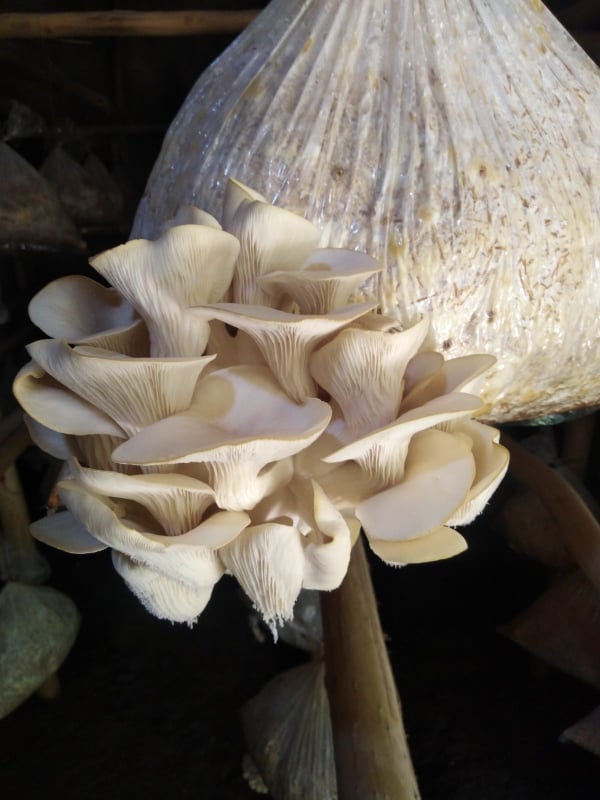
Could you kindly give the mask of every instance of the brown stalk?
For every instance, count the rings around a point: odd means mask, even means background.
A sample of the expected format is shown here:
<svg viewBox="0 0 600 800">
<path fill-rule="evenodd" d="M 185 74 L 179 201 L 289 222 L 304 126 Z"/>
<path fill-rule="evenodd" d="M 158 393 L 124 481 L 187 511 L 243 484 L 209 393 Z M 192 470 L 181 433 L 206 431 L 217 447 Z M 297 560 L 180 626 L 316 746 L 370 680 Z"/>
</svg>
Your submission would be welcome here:
<svg viewBox="0 0 600 800">
<path fill-rule="evenodd" d="M 407 743 L 398 696 L 382 632 L 368 565 L 361 540 L 354 546 L 348 572 L 340 588 L 322 595 L 326 674 L 326 685 L 330 702 L 339 800 L 416 800 L 420 797 Z"/>
</svg>

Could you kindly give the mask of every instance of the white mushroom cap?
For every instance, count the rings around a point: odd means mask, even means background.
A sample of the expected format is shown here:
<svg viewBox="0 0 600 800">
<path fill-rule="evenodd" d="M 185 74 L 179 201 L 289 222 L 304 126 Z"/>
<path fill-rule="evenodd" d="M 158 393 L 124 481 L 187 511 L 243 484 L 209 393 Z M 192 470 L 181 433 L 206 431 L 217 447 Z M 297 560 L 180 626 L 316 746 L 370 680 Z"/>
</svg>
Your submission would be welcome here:
<svg viewBox="0 0 600 800">
<path fill-rule="evenodd" d="M 351 548 L 351 533 L 346 521 L 315 482 L 311 482 L 306 489 L 310 494 L 310 531 L 303 537 L 293 519 L 267 522 L 248 527 L 234 540 L 219 551 L 221 559 L 240 584 L 276 635 L 276 625 L 292 618 L 294 605 L 302 588 L 330 590 L 339 586 L 347 570 Z"/>
<path fill-rule="evenodd" d="M 185 475 L 170 473 L 141 474 L 128 476 L 114 471 L 83 468 L 74 460 L 70 466 L 73 480 L 89 491 L 95 494 L 112 498 L 133 501 L 143 507 L 159 523 L 165 534 L 173 536 L 180 535 L 198 526 L 201 522 L 205 511 L 214 501 L 214 492 L 207 484 Z"/>
<path fill-rule="evenodd" d="M 126 506 L 115 504 L 88 491 L 70 479 L 59 485 L 60 494 L 70 511 L 45 518 L 32 525 L 32 533 L 39 540 L 70 552 L 90 552 L 109 547 L 147 569 L 137 572 L 143 585 L 138 594 L 143 600 L 147 589 L 142 592 L 150 572 L 158 584 L 166 579 L 163 595 L 175 599 L 170 590 L 174 582 L 181 585 L 191 592 L 204 597 L 225 571 L 216 551 L 237 537 L 250 521 L 246 514 L 235 512 L 216 512 L 193 529 L 179 536 L 167 536 L 137 529 L 119 515 L 127 512 Z M 128 583 L 134 584 L 134 571 L 127 574 Z M 155 598 L 162 592 L 156 588 Z M 158 616 L 168 616 L 166 611 Z"/>
<path fill-rule="evenodd" d="M 328 463 L 335 463 L 352 459 L 357 461 L 364 470 L 369 478 L 378 482 L 380 488 L 391 486 L 403 479 L 407 454 L 413 437 L 419 432 L 451 420 L 469 416 L 481 407 L 481 401 L 476 397 L 460 393 L 452 393 L 435 398 L 419 407 L 400 415 L 392 424 L 376 430 L 354 441 L 326 456 L 323 460 Z"/>
<path fill-rule="evenodd" d="M 49 283 L 34 296 L 30 302 L 28 310 L 31 321 L 49 337 L 71 341 L 87 337 L 101 331 L 128 326 L 138 318 L 134 308 L 113 287 L 105 287 L 88 277 L 79 275 L 61 277 Z"/>
<path fill-rule="evenodd" d="M 40 423 L 26 413 L 23 416 L 26 427 L 32 440 L 35 445 L 45 452 L 60 460 L 65 460 L 70 457 L 72 453 L 68 437 L 64 434 L 54 430 Z"/>
<path fill-rule="evenodd" d="M 93 431 L 133 434 L 153 422 L 189 407 L 200 372 L 215 358 L 211 356 L 188 359 L 131 358 L 96 348 L 82 347 L 71 348 L 63 342 L 55 340 L 41 340 L 28 346 L 28 350 L 33 359 L 56 381 L 114 420 L 118 427 L 117 431 Z M 47 384 L 43 381 L 27 383 L 27 393 L 38 391 L 45 392 Z M 30 399 L 22 390 L 20 400 L 26 409 Z"/>
<path fill-rule="evenodd" d="M 177 210 L 174 216 L 163 224 L 161 233 L 165 233 L 168 228 L 184 225 L 203 225 L 220 230 L 223 228 L 217 219 L 207 212 L 188 204 L 182 204 Z"/>
<path fill-rule="evenodd" d="M 233 222 L 234 217 L 239 208 L 242 204 L 257 201 L 268 203 L 264 196 L 235 178 L 229 176 L 226 182 L 223 200 L 222 219 L 224 230 L 229 230 Z"/>
<path fill-rule="evenodd" d="M 195 310 L 206 317 L 220 320 L 242 330 L 253 339 L 286 393 L 296 402 L 302 402 L 316 393 L 316 387 L 308 369 L 308 357 L 322 341 L 353 321 L 373 310 L 374 304 L 353 304 L 324 315 L 298 315 L 264 307 L 231 303 L 220 303 Z"/>
<path fill-rule="evenodd" d="M 476 473 L 475 461 L 469 446 L 463 439 L 436 429 L 429 429 L 416 434 L 412 437 L 406 458 L 404 476 L 402 481 L 358 504 L 356 508 L 356 514 L 369 538 L 396 541 L 414 539 L 442 526 L 461 505 L 473 484 Z"/>
<path fill-rule="evenodd" d="M 476 475 L 472 486 L 461 507 L 454 512 L 447 522 L 451 525 L 465 525 L 472 521 L 483 509 L 502 480 L 508 468 L 509 460 L 509 451 L 499 443 L 501 434 L 496 429 L 473 420 L 459 420 L 452 426 L 452 433 L 464 436 L 467 443 L 471 446 L 476 466 Z"/>
<path fill-rule="evenodd" d="M 210 333 L 207 323 L 188 311 L 191 306 L 214 302 L 222 298 L 230 285 L 239 248 L 237 239 L 224 231 L 202 225 L 185 225 L 170 228 L 158 239 L 153 241 L 133 240 L 90 259 L 91 265 L 119 291 L 145 320 L 150 334 L 151 354 L 158 357 L 202 355 Z"/>
<path fill-rule="evenodd" d="M 325 314 L 348 304 L 353 293 L 366 279 L 382 271 L 383 267 L 377 261 L 366 254 L 350 250 L 334 249 L 319 249 L 312 252 L 300 267 L 299 271 L 277 270 L 259 277 L 258 285 L 277 300 L 288 295 L 297 305 L 300 313 L 310 315 Z"/>
<path fill-rule="evenodd" d="M 133 464 L 172 464 L 204 461 L 209 472 L 209 482 L 215 492 L 216 502 L 220 507 L 235 510 L 251 508 L 266 494 L 271 493 L 279 482 L 272 472 L 267 472 L 268 482 L 261 481 L 261 472 L 266 465 L 286 459 L 308 445 L 320 435 L 329 422 L 331 411 L 327 404 L 315 398 L 310 398 L 302 405 L 294 403 L 284 394 L 268 369 L 263 367 L 233 367 L 214 372 L 199 382 L 193 403 L 187 410 L 149 426 L 119 447 L 112 455 L 116 461 Z M 283 465 L 277 469 L 280 476 L 289 481 L 290 465 Z"/>
<path fill-rule="evenodd" d="M 36 294 L 29 304 L 29 317 L 48 336 L 75 344 L 82 344 L 100 347 L 131 356 L 143 356 L 149 354 L 149 341 L 146 327 L 133 308 L 115 289 L 108 288 L 85 276 L 75 275 L 60 278 L 50 283 Z"/>
<path fill-rule="evenodd" d="M 276 626 L 291 618 L 293 614 L 293 607 L 302 587 L 304 557 L 301 534 L 294 525 L 272 522 L 247 527 L 241 535 L 220 551 L 220 557 L 230 573 L 234 575 L 244 591 L 262 615 L 276 638 Z"/>
<path fill-rule="evenodd" d="M 476 354 L 444 361 L 438 369 L 427 374 L 406 393 L 402 402 L 401 409 L 402 413 L 416 408 L 436 396 L 453 392 L 460 392 L 477 394 L 478 382 L 494 363 L 496 359 L 492 356 L 484 354 Z M 426 366 L 433 366 L 434 359 L 430 359 L 431 364 Z"/>
<path fill-rule="evenodd" d="M 157 575 L 155 570 L 124 555 L 117 551 L 112 551 L 113 565 L 128 587 L 150 613 L 159 618 L 175 622 L 184 622 L 192 625 L 209 602 L 214 585 L 202 586 L 189 586 L 176 579 L 163 575 Z"/>
<path fill-rule="evenodd" d="M 429 321 L 425 319 L 405 331 L 385 332 L 358 329 L 351 326 L 343 330 L 313 353 L 310 360 L 310 370 L 313 377 L 338 403 L 349 428 L 359 434 L 388 425 L 396 419 L 401 405 L 405 368 L 422 344 L 429 328 Z"/>
<path fill-rule="evenodd" d="M 454 557 L 467 549 L 467 544 L 464 538 L 455 530 L 446 526 L 441 526 L 419 537 L 396 541 L 392 541 L 369 538 L 369 544 L 374 553 L 385 562 L 393 566 L 401 566 L 412 563 L 422 563 Z"/>
<path fill-rule="evenodd" d="M 13 391 L 17 400 L 31 418 L 38 423 L 60 433 L 77 435 L 106 434 L 123 438 L 125 434 L 119 425 L 106 414 L 87 401 L 79 397 L 61 385 L 33 361 L 25 365 L 18 373 L 13 384 Z"/>
<path fill-rule="evenodd" d="M 233 281 L 233 298 L 236 303 L 270 305 L 270 296 L 259 286 L 258 279 L 264 274 L 278 270 L 297 270 L 310 252 L 316 248 L 321 235 L 321 229 L 299 216 L 268 203 L 259 195 L 238 182 L 229 180 L 224 201 L 224 228 L 236 236 L 240 243 L 240 253 L 236 263 Z"/>
</svg>

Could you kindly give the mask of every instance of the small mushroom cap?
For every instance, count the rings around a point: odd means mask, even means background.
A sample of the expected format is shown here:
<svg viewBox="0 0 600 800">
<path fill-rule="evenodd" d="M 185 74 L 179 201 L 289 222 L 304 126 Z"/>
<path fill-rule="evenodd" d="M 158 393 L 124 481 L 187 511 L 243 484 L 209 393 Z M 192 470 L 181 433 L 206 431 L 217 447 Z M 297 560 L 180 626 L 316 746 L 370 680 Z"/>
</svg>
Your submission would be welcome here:
<svg viewBox="0 0 600 800">
<path fill-rule="evenodd" d="M 90 264 L 129 301 L 146 323 L 150 334 L 151 354 L 158 357 L 202 355 L 210 333 L 207 323 L 188 311 L 189 307 L 221 300 L 230 285 L 239 248 L 237 239 L 224 231 L 206 225 L 183 225 L 170 228 L 157 240 L 135 240 L 106 251 L 91 259 Z"/>
<path fill-rule="evenodd" d="M 215 357 L 209 356 L 187 359 L 131 358 L 98 348 L 82 347 L 71 348 L 63 342 L 55 340 L 42 340 L 28 345 L 28 350 L 33 359 L 55 380 L 114 420 L 120 429 L 130 435 L 157 420 L 187 408 L 191 401 L 196 383 L 201 372 Z M 29 390 L 42 387 L 43 383 L 32 383 Z"/>
<path fill-rule="evenodd" d="M 13 392 L 19 403 L 31 418 L 41 425 L 61 433 L 82 436 L 93 434 L 104 434 L 124 438 L 125 434 L 117 423 L 91 403 L 79 397 L 59 384 L 56 380 L 48 375 L 39 365 L 32 361 L 20 370 L 13 383 Z"/>
<path fill-rule="evenodd" d="M 230 230 L 233 219 L 237 211 L 242 204 L 255 201 L 259 201 L 265 203 L 269 203 L 264 196 L 235 178 L 229 176 L 226 183 L 223 201 L 223 207 L 222 214 L 223 226 L 226 230 Z"/>
<path fill-rule="evenodd" d="M 455 392 L 478 394 L 478 386 L 484 374 L 493 366 L 496 361 L 495 357 L 485 354 L 477 354 L 444 361 L 439 369 L 423 379 L 404 395 L 401 411 L 405 412 L 416 408 L 434 397 L 444 394 Z M 480 404 L 483 409 L 483 404 L 480 400 Z"/>
<path fill-rule="evenodd" d="M 188 588 L 186 593 L 207 598 L 207 591 L 221 578 L 224 568 L 217 551 L 236 538 L 251 520 L 246 514 L 234 512 L 217 512 L 191 530 L 180 536 L 167 536 L 139 530 L 121 516 L 128 509 L 91 493 L 70 479 L 59 485 L 60 494 L 72 515 L 79 521 L 79 525 L 59 514 L 41 520 L 32 526 L 32 534 L 40 540 L 71 552 L 88 552 L 107 546 L 147 569 L 138 571 L 143 584 L 151 571 L 157 583 L 166 578 L 165 592 L 157 590 L 154 596 L 167 595 L 174 581 Z M 126 568 L 126 563 L 121 560 L 120 565 Z M 144 599 L 141 588 L 138 594 Z"/>
<path fill-rule="evenodd" d="M 401 415 L 392 424 L 376 430 L 357 440 L 353 441 L 323 458 L 326 463 L 334 463 L 354 459 L 364 468 L 369 477 L 380 481 L 381 486 L 389 485 L 402 479 L 405 468 L 405 459 L 413 438 L 419 432 L 452 420 L 468 416 L 481 407 L 481 401 L 476 397 L 459 392 L 437 397 Z"/>
<path fill-rule="evenodd" d="M 273 467 L 263 475 L 261 471 L 269 464 L 287 459 L 314 441 L 328 425 L 331 414 L 329 405 L 313 397 L 301 405 L 291 402 L 267 368 L 240 366 L 216 371 L 199 382 L 193 403 L 186 411 L 149 426 L 117 448 L 113 454 L 114 459 L 123 463 L 148 465 L 204 462 L 210 473 L 209 482 L 215 491 L 216 500 L 219 506 L 238 510 L 251 508 L 268 492 L 273 492 L 281 480 L 288 480 L 291 465 L 281 464 L 275 472 Z"/>
<path fill-rule="evenodd" d="M 385 562 L 393 566 L 400 566 L 411 563 L 422 563 L 454 557 L 467 549 L 467 544 L 464 538 L 456 531 L 446 526 L 441 526 L 419 537 L 397 541 L 368 538 L 369 544 L 372 550 Z"/>
<path fill-rule="evenodd" d="M 214 503 L 214 492 L 208 485 L 187 475 L 160 472 L 151 474 L 127 475 L 115 471 L 90 469 L 82 467 L 73 459 L 70 464 L 71 477 L 87 490 L 96 494 L 112 498 L 133 501 L 147 511 L 159 524 L 166 534 L 174 536 L 183 534 L 199 525 L 207 508 Z"/>
<path fill-rule="evenodd" d="M 149 613 L 160 619 L 164 619 L 174 622 L 182 622 L 192 625 L 208 603 L 212 595 L 213 585 L 205 586 L 189 586 L 178 580 L 158 573 L 153 569 L 117 551 L 112 551 L 112 559 L 115 569 L 130 590 L 140 601 Z"/>
<path fill-rule="evenodd" d="M 376 308 L 374 303 L 348 305 L 324 315 L 297 315 L 258 305 L 247 305 L 236 303 L 220 303 L 194 310 L 205 318 L 217 319 L 247 333 L 256 344 L 286 393 L 295 401 L 301 403 L 308 397 L 316 395 L 316 386 L 309 372 L 308 363 L 311 354 L 321 342 L 352 322 Z"/>
<path fill-rule="evenodd" d="M 91 535 L 85 526 L 75 517 L 71 511 L 62 511 L 42 518 L 32 523 L 30 529 L 32 536 L 38 541 L 68 553 L 77 554 L 86 554 L 98 552 L 107 549 L 107 545 Z"/>
<path fill-rule="evenodd" d="M 237 182 L 229 182 L 224 203 L 224 227 L 240 241 L 240 253 L 236 263 L 233 284 L 233 300 L 238 303 L 270 305 L 270 296 L 259 286 L 258 277 L 275 270 L 297 270 L 309 253 L 317 247 L 321 234 L 320 229 L 302 217 L 266 202 L 263 197 Z"/>
<path fill-rule="evenodd" d="M 384 268 L 377 261 L 366 254 L 350 250 L 324 248 L 313 251 L 297 271 L 285 270 L 275 270 L 259 277 L 258 283 L 261 288 L 276 299 L 288 296 L 296 303 L 301 314 L 325 314 L 348 304 L 353 293 L 366 279 L 381 272 Z"/>
<path fill-rule="evenodd" d="M 31 321 L 49 337 L 71 341 L 78 340 L 109 329 L 125 327 L 136 321 L 137 315 L 133 308 L 115 289 L 105 287 L 88 277 L 79 275 L 61 277 L 48 284 L 33 297 L 29 304 L 28 310 Z"/>
<path fill-rule="evenodd" d="M 216 218 L 207 212 L 203 210 L 187 204 L 183 204 L 177 210 L 174 216 L 163 224 L 162 229 L 162 234 L 169 228 L 184 225 L 203 225 L 220 230 L 223 228 Z"/>
<path fill-rule="evenodd" d="M 276 638 L 276 625 L 292 617 L 294 605 L 302 587 L 304 560 L 302 538 L 296 527 L 290 524 L 269 522 L 248 527 L 240 536 L 220 551 L 220 557 L 227 568 L 236 578 L 247 595 L 260 612 Z"/>
<path fill-rule="evenodd" d="M 45 452 L 60 460 L 66 461 L 72 454 L 69 439 L 65 434 L 56 431 L 40 423 L 26 413 L 24 413 L 23 418 L 31 439 L 35 445 Z"/>
<path fill-rule="evenodd" d="M 475 462 L 470 447 L 463 439 L 436 429 L 430 429 L 414 435 L 408 449 L 403 480 L 398 484 L 358 504 L 356 514 L 369 538 L 391 541 L 400 541 L 421 536 L 443 525 L 463 503 L 473 483 L 476 472 Z"/>
<path fill-rule="evenodd" d="M 422 344 L 429 328 L 429 320 L 425 319 L 405 331 L 385 332 L 347 327 L 313 353 L 310 359 L 310 370 L 313 377 L 339 404 L 348 427 L 362 434 L 389 424 L 397 417 L 401 404 L 405 368 Z"/>
<path fill-rule="evenodd" d="M 508 468 L 509 460 L 509 451 L 499 443 L 500 439 L 499 431 L 489 426 L 481 424 L 475 420 L 459 420 L 453 427 L 452 432 L 465 437 L 467 443 L 471 446 L 476 466 L 476 475 L 472 486 L 464 502 L 447 522 L 452 525 L 465 525 L 472 521 L 484 508 L 504 477 Z"/>
</svg>

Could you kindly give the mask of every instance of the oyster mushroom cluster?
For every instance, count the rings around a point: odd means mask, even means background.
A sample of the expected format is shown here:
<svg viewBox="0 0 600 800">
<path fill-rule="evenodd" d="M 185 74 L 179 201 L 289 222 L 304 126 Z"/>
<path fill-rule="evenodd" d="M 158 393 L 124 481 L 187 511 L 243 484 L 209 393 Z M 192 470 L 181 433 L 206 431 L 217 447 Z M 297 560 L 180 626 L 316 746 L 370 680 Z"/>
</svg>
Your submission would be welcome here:
<svg viewBox="0 0 600 800">
<path fill-rule="evenodd" d="M 196 208 L 182 207 L 155 241 L 134 240 L 92 258 L 91 264 L 111 287 L 74 275 L 54 281 L 32 299 L 30 318 L 49 337 L 29 345 L 31 360 L 16 377 L 13 391 L 25 411 L 33 440 L 46 451 L 66 461 L 66 473 L 58 488 L 66 509 L 33 524 L 37 539 L 76 554 L 111 549 L 115 569 L 151 613 L 170 620 L 193 622 L 206 606 L 214 586 L 224 573 L 233 574 L 272 629 L 290 617 L 301 588 L 332 590 L 342 582 L 361 525 L 374 552 L 388 563 L 398 565 L 448 557 L 465 549 L 465 539 L 451 527 L 468 522 L 481 510 L 506 471 L 508 458 L 496 430 L 471 418 L 482 409 L 476 386 L 494 359 L 480 354 L 448 360 L 426 349 L 427 319 L 405 330 L 371 303 L 348 303 L 357 286 L 382 268 L 367 254 L 339 249 L 317 249 L 321 230 L 301 217 L 276 207 L 244 185 L 229 180 L 221 223 Z"/>
</svg>

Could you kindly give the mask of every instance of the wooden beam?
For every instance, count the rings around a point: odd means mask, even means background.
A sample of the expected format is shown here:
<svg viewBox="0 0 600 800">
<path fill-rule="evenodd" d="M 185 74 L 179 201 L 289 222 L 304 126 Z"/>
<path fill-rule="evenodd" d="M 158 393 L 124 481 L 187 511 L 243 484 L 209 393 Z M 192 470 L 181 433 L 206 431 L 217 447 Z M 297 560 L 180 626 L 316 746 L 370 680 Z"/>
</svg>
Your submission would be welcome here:
<svg viewBox="0 0 600 800">
<path fill-rule="evenodd" d="M 225 34 L 239 33 L 260 13 L 260 9 L 224 11 L 168 11 L 146 12 L 120 10 L 84 12 L 28 13 L 0 13 L 0 38 L 22 39 L 27 38 L 86 38 L 127 36 L 132 37 L 156 37 Z"/>
</svg>

